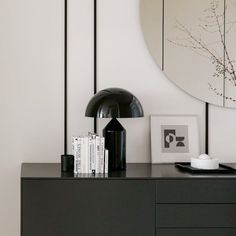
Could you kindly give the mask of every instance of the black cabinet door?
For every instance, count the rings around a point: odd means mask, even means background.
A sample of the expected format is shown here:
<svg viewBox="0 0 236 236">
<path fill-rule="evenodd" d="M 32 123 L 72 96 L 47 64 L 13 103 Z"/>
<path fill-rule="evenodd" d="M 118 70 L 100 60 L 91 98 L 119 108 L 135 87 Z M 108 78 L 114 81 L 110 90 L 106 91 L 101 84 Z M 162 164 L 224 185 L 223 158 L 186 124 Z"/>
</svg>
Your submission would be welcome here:
<svg viewBox="0 0 236 236">
<path fill-rule="evenodd" d="M 22 181 L 22 225 L 22 236 L 66 236 L 70 235 L 85 236 L 155 236 L 155 185 L 152 181 L 138 180 L 71 180 L 43 179 L 33 180 L 27 179 Z"/>
</svg>

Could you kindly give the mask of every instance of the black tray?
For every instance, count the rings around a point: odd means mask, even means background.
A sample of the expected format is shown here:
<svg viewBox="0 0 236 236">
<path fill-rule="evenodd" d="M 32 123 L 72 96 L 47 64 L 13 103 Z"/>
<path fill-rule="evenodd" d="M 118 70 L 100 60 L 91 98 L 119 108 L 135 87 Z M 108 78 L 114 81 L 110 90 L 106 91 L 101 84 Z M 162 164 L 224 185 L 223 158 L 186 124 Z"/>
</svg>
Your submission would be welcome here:
<svg viewBox="0 0 236 236">
<path fill-rule="evenodd" d="M 217 169 L 210 170 L 200 169 L 195 168 L 191 167 L 191 166 L 190 162 L 177 162 L 176 164 L 175 162 L 175 167 L 176 167 L 182 171 L 191 172 L 189 173 L 196 174 L 230 174 L 235 173 L 236 170 L 233 168 L 229 166 L 223 164 L 219 164 L 219 168 Z"/>
</svg>

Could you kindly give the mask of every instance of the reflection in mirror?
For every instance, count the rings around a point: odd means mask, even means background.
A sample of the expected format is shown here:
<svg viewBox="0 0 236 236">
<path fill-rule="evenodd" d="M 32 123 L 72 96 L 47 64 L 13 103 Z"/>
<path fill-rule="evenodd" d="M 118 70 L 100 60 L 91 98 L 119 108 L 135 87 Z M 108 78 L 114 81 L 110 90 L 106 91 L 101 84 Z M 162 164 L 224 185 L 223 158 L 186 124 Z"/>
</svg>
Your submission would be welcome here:
<svg viewBox="0 0 236 236">
<path fill-rule="evenodd" d="M 141 23 L 145 39 L 149 49 L 154 59 L 171 81 L 193 96 L 203 101 L 220 106 L 231 107 L 236 107 L 236 47 L 235 43 L 236 35 L 236 0 L 144 0 L 140 0 L 140 9 Z"/>
</svg>

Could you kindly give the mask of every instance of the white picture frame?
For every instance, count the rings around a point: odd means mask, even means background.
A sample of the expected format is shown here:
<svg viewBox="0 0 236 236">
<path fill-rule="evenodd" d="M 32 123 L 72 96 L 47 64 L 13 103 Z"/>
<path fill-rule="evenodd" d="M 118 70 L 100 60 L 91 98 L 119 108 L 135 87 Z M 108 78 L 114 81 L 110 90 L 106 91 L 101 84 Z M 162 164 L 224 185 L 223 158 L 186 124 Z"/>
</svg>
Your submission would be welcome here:
<svg viewBox="0 0 236 236">
<path fill-rule="evenodd" d="M 198 115 L 150 115 L 151 131 L 151 160 L 152 164 L 159 163 L 190 162 L 190 157 L 198 157 L 200 153 L 200 145 L 199 130 Z"/>
</svg>

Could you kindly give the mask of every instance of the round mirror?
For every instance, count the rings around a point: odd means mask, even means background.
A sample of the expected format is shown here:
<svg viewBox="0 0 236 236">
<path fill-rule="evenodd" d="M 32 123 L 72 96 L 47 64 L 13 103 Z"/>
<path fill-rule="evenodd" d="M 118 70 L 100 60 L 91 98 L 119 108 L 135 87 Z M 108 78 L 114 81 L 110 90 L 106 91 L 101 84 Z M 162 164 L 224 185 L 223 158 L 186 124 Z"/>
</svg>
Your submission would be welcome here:
<svg viewBox="0 0 236 236">
<path fill-rule="evenodd" d="M 140 9 L 141 23 L 145 39 L 149 49 L 154 59 L 162 69 L 169 79 L 185 91 L 195 97 L 203 101 L 220 106 L 231 107 L 236 107 L 236 29 L 236 0 L 140 0 Z"/>
</svg>

